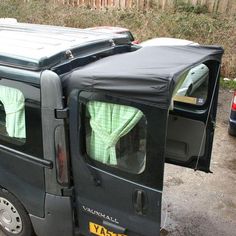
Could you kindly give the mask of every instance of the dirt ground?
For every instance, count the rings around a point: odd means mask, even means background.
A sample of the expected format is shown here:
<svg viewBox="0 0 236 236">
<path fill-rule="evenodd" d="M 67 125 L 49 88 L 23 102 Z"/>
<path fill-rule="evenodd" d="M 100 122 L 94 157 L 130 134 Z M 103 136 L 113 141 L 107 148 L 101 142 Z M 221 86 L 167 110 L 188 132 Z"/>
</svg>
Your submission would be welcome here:
<svg viewBox="0 0 236 236">
<path fill-rule="evenodd" d="M 163 198 L 163 212 L 162 216 L 163 222 L 162 236 L 236 236 L 236 138 L 230 137 L 227 132 L 228 116 L 230 108 L 230 101 L 232 97 L 232 92 L 221 90 L 219 97 L 217 121 L 212 158 L 211 169 L 214 174 L 207 174 L 199 172 L 194 172 L 193 170 L 170 165 L 166 165 Z"/>
<path fill-rule="evenodd" d="M 207 174 L 199 172 L 195 172 L 192 170 L 171 165 L 166 165 L 165 174 L 165 184 L 163 196 L 163 215 L 162 215 L 164 227 L 161 232 L 162 236 L 236 236 L 236 138 L 230 137 L 227 132 L 228 115 L 230 107 L 230 101 L 232 96 L 231 92 L 221 89 L 218 106 L 217 125 L 214 142 L 211 169 L 214 174 Z M 0 236 L 4 235 L 0 231 Z"/>
</svg>

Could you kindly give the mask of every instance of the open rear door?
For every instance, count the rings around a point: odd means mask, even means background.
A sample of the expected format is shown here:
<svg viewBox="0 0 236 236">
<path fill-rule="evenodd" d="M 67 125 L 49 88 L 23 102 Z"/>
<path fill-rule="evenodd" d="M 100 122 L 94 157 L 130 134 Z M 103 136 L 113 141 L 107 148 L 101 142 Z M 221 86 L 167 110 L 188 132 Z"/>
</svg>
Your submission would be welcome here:
<svg viewBox="0 0 236 236">
<path fill-rule="evenodd" d="M 161 206 L 164 160 L 165 130 L 167 117 L 167 113 L 158 109 L 154 109 L 148 106 L 143 106 L 110 96 L 87 92 L 80 92 L 77 90 L 72 92 L 70 99 L 70 131 L 73 177 L 75 190 L 77 213 L 77 218 L 79 226 L 79 232 L 83 235 L 114 236 L 160 236 Z"/>
<path fill-rule="evenodd" d="M 70 147 L 71 151 L 73 176 L 77 213 L 76 217 L 81 235 L 116 236 L 160 236 L 161 202 L 163 183 L 163 172 L 165 160 L 178 165 L 209 171 L 218 93 L 219 71 L 220 62 L 223 50 L 217 47 L 202 47 L 148 47 L 127 53 L 106 57 L 72 72 L 64 77 L 69 98 Z M 169 112 L 172 96 L 174 101 L 174 109 Z M 191 77 L 186 76 L 190 72 Z"/>
<path fill-rule="evenodd" d="M 216 117 L 217 102 L 219 86 L 219 81 L 220 77 L 219 72 L 220 64 L 215 61 L 207 61 L 198 65 L 181 75 L 183 77 L 176 86 L 173 96 L 173 106 L 169 113 L 167 138 L 166 151 L 166 162 L 178 165 L 192 168 L 196 170 L 201 170 L 206 172 L 210 172 L 210 164 L 212 149 Z"/>
</svg>

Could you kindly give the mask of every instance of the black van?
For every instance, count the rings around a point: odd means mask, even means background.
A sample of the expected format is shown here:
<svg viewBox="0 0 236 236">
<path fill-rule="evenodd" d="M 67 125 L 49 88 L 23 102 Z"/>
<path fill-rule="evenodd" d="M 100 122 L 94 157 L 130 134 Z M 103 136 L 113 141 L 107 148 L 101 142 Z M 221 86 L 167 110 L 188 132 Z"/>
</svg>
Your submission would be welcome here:
<svg viewBox="0 0 236 236">
<path fill-rule="evenodd" d="M 164 166 L 166 162 L 210 173 L 210 163 L 215 124 L 221 59 L 223 52 L 222 48 L 201 46 L 150 47 L 144 48 L 132 45 L 126 36 L 100 33 L 87 30 L 18 23 L 0 23 L 0 211 L 0 228 L 8 236 L 30 236 L 34 233 L 39 236 L 57 235 L 58 236 L 87 235 L 110 236 L 160 236 L 161 206 Z"/>
</svg>

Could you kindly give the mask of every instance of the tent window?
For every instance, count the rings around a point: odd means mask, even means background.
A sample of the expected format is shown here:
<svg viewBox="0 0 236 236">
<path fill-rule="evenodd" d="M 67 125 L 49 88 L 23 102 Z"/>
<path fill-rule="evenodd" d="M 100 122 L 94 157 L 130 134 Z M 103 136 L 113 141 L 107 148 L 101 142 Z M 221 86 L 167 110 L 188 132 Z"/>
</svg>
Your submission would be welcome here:
<svg viewBox="0 0 236 236">
<path fill-rule="evenodd" d="M 16 139 L 22 142 L 24 142 L 26 137 L 25 120 L 25 100 L 23 95 L 22 92 L 17 89 L 0 85 L 0 134 L 2 138 L 6 137 L 12 139 Z"/>
<path fill-rule="evenodd" d="M 179 82 L 176 87 L 173 94 L 173 101 L 185 103 L 187 103 L 200 106 L 205 104 L 205 103 L 207 99 L 208 90 L 209 70 L 207 66 L 203 64 L 201 64 L 184 73 L 180 76 Z"/>
<path fill-rule="evenodd" d="M 128 172 L 137 174 L 142 172 L 145 168 L 146 154 L 145 156 L 146 148 L 146 119 L 141 111 L 133 107 L 95 101 L 89 101 L 86 106 L 86 147 L 88 156 L 93 159 L 99 162 Z"/>
</svg>

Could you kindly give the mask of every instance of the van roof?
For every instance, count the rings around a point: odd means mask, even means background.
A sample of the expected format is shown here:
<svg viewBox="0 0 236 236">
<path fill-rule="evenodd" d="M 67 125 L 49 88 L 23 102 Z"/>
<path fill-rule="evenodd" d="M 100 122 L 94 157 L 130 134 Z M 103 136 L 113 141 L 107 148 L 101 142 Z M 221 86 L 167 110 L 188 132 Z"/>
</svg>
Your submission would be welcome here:
<svg viewBox="0 0 236 236">
<path fill-rule="evenodd" d="M 100 51 L 108 49 L 114 46 L 114 42 L 116 45 L 125 44 L 129 44 L 129 39 L 124 35 L 100 33 L 84 29 L 80 29 L 56 26 L 41 25 L 3 21 L 0 21 L 0 65 L 9 65 L 15 67 L 25 68 L 30 70 L 34 70 L 38 71 L 43 69 L 48 68 L 68 60 L 72 57 L 84 56 L 95 51 Z"/>
</svg>

